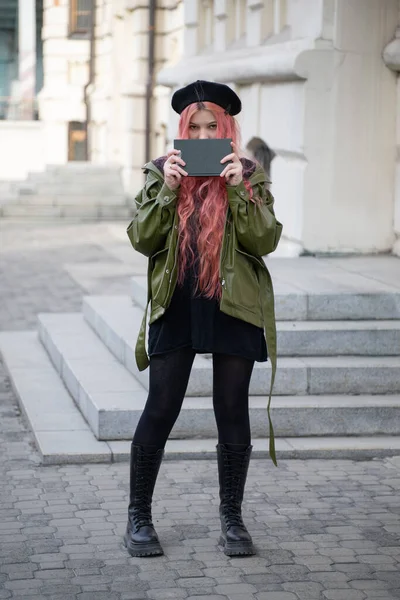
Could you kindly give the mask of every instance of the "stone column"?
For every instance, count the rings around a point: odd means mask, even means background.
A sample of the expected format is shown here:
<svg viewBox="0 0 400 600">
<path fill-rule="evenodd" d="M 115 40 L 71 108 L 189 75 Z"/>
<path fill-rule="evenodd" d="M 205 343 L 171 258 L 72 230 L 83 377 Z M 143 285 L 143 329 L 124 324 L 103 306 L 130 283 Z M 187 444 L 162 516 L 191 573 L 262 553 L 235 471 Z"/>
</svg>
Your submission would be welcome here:
<svg viewBox="0 0 400 600">
<path fill-rule="evenodd" d="M 394 253 L 400 256 L 400 1 L 399 8 L 398 27 L 396 31 L 395 37 L 386 47 L 383 54 L 384 61 L 388 67 L 397 73 L 397 108 L 396 141 L 396 169 L 395 182 L 394 205 L 394 232 L 395 234 Z"/>
<path fill-rule="evenodd" d="M 398 0 L 390 0 L 376 3 L 372 0 L 337 0 L 334 11 L 324 13 L 324 26 L 332 32 L 332 42 L 327 40 L 312 52 L 306 52 L 297 60 L 297 72 L 306 79 L 304 91 L 304 154 L 308 162 L 304 165 L 301 240 L 304 250 L 313 253 L 374 253 L 391 251 L 394 243 L 394 191 L 396 148 L 395 130 L 396 114 L 396 78 L 382 60 L 383 50 L 395 33 L 398 13 Z"/>
<path fill-rule="evenodd" d="M 36 4 L 35 0 L 18 0 L 18 23 L 19 73 L 19 94 L 21 105 L 20 114 L 20 118 L 28 120 L 32 120 L 34 116 L 35 89 L 36 83 Z"/>
</svg>

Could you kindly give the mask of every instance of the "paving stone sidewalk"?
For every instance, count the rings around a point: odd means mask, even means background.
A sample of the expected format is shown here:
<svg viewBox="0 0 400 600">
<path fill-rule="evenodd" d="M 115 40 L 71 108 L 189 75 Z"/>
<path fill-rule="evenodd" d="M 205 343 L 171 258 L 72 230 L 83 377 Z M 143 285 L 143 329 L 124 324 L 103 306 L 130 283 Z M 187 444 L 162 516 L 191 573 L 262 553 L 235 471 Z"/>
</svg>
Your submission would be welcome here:
<svg viewBox="0 0 400 600">
<path fill-rule="evenodd" d="M 362 462 L 346 461 L 281 461 L 277 470 L 268 460 L 253 460 L 250 467 L 244 510 L 245 519 L 259 553 L 254 557 L 232 559 L 225 556 L 217 545 L 219 527 L 216 461 L 163 462 L 155 492 L 154 519 L 166 556 L 148 559 L 130 558 L 120 542 L 125 525 L 128 488 L 128 464 L 42 467 L 31 434 L 20 416 L 16 401 L 0 361 L 0 597 L 22 600 L 168 600 L 387 600 L 400 598 L 400 457 Z M 104 265 L 92 286 L 119 287 L 124 286 L 124 275 L 114 275 L 120 265 L 118 243 L 114 240 L 109 253 L 105 244 L 96 242 L 97 236 L 106 233 L 106 225 L 80 226 L 75 239 L 71 236 L 73 229 L 55 224 L 36 225 L 10 224 L 6 235 L 0 231 L 0 329 L 33 329 L 37 310 L 79 310 L 81 295 L 91 290 L 82 286 L 63 266 L 67 263 Z"/>
</svg>

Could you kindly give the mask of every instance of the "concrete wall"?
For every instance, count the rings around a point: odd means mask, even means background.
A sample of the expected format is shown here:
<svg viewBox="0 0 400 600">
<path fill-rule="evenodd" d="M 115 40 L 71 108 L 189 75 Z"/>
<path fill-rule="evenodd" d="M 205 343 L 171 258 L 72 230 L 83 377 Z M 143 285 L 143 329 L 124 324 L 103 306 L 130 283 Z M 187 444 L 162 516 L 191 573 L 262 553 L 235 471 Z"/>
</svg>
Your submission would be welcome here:
<svg viewBox="0 0 400 600">
<path fill-rule="evenodd" d="M 0 181 L 22 180 L 26 178 L 29 172 L 34 171 L 43 171 L 45 168 L 45 151 L 44 124 L 38 121 L 0 121 Z"/>
<path fill-rule="evenodd" d="M 397 29 L 394 37 L 385 48 L 383 55 L 384 62 L 393 73 L 397 80 L 397 99 L 396 104 L 397 108 L 396 123 L 395 129 L 396 131 L 396 155 L 394 187 L 394 232 L 395 236 L 394 253 L 400 256 L 400 0 L 399 0 L 398 13 Z"/>
<path fill-rule="evenodd" d="M 149 12 L 146 4 L 138 0 L 97 0 L 95 36 L 95 62 L 96 80 L 90 95 L 92 111 L 92 121 L 90 125 L 92 160 L 97 163 L 116 162 L 123 165 L 123 176 L 126 192 L 134 194 L 143 181 L 143 174 L 141 168 L 145 160 L 145 121 L 146 117 L 145 104 L 147 72 Z M 159 71 L 162 66 L 180 57 L 182 52 L 180 37 L 182 30 L 182 13 L 183 0 L 159 0 L 156 6 L 155 71 Z M 151 138 L 152 156 L 165 152 L 167 116 L 169 109 L 169 90 L 157 85 L 154 90 L 152 105 L 152 134 Z"/>
<path fill-rule="evenodd" d="M 68 122 L 73 121 L 86 121 L 86 108 L 84 102 L 84 86 L 88 80 L 89 40 L 81 39 L 68 39 L 68 12 L 69 0 L 59 0 L 57 4 L 50 0 L 44 0 L 44 24 L 42 33 L 43 47 L 44 86 L 38 97 L 40 117 L 44 124 L 45 134 L 45 162 L 52 164 L 62 164 L 68 161 Z"/>
<path fill-rule="evenodd" d="M 214 18 L 214 35 L 204 43 L 201 1 L 185 2 L 185 50 L 178 63 L 159 72 L 158 81 L 173 89 L 198 78 L 213 79 L 233 84 L 242 97 L 244 109 L 240 119 L 244 145 L 254 134 L 262 138 L 276 151 L 271 173 L 278 215 L 284 223 L 284 235 L 293 253 L 378 252 L 390 251 L 394 243 L 394 192 L 396 149 L 396 77 L 387 67 L 382 59 L 383 49 L 394 36 L 398 18 L 399 0 L 306 0 L 246 1 L 246 35 L 241 35 L 234 6 L 238 3 L 219 0 L 211 2 Z M 172 141 L 176 128 L 177 118 L 170 116 L 168 136 Z"/>
<path fill-rule="evenodd" d="M 134 86 L 135 70 L 143 70 L 144 64 L 134 64 L 134 42 L 136 23 L 147 10 L 143 8 L 130 12 L 125 11 L 125 3 L 120 0 L 98 0 L 96 4 L 95 51 L 95 67 L 96 79 L 90 93 L 92 119 L 90 125 L 91 158 L 93 162 L 100 163 L 116 162 L 124 166 L 123 173 L 126 188 L 130 185 L 131 170 L 134 165 L 133 159 L 135 130 L 143 129 L 144 117 L 142 102 L 143 89 Z"/>
<path fill-rule="evenodd" d="M 305 249 L 314 252 L 375 252 L 391 250 L 394 242 L 393 221 L 393 190 L 395 158 L 396 82 L 394 74 L 388 70 L 382 59 L 382 51 L 394 34 L 397 21 L 398 0 L 376 3 L 372 0 L 339 0 L 336 5 L 337 9 L 331 20 L 333 49 L 318 49 L 301 57 L 298 64 L 299 72 L 307 76 L 304 130 L 304 149 L 307 160 L 304 182 L 303 215 L 303 244 Z"/>
<path fill-rule="evenodd" d="M 394 248 L 394 252 L 400 257 L 400 75 L 397 78 L 397 113 L 396 136 L 396 143 L 397 147 L 396 158 L 395 185 L 395 198 L 394 221 L 394 230 L 396 238 Z M 400 35 L 399 37 L 399 47 L 400 45 Z"/>
</svg>

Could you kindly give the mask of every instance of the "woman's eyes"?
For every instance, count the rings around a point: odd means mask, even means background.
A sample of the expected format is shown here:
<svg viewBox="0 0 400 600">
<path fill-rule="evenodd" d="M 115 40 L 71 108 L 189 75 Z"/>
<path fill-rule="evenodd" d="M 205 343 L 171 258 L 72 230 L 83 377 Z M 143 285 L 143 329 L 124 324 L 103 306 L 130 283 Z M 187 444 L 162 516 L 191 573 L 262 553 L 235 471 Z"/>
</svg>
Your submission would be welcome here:
<svg viewBox="0 0 400 600">
<path fill-rule="evenodd" d="M 191 125 L 190 124 L 189 129 L 193 131 L 193 130 L 197 130 L 199 127 L 196 125 Z M 208 128 L 214 130 L 218 127 L 217 126 L 216 124 L 211 124 L 207 127 L 210 127 Z"/>
</svg>

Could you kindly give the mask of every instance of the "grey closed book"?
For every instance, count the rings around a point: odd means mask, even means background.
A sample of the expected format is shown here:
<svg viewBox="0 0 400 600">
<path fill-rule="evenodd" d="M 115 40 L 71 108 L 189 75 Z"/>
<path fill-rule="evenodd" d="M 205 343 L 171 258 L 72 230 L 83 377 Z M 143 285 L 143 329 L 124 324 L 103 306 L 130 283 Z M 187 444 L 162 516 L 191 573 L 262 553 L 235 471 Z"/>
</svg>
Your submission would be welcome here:
<svg viewBox="0 0 400 600">
<path fill-rule="evenodd" d="M 219 176 L 230 161 L 220 164 L 222 159 L 233 152 L 230 138 L 225 138 L 221 139 L 200 139 L 196 140 L 184 139 L 174 139 L 174 148 L 181 151 L 181 157 L 187 165 L 182 168 L 191 176 Z"/>
</svg>

